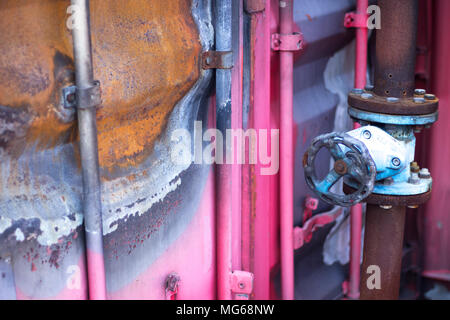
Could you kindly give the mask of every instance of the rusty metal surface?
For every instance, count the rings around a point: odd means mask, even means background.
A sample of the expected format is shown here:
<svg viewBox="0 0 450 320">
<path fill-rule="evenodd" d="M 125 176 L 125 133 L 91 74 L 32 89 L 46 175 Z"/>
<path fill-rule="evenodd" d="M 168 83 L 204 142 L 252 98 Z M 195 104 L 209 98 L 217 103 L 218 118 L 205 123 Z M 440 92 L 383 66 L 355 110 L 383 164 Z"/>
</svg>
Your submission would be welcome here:
<svg viewBox="0 0 450 320">
<path fill-rule="evenodd" d="M 426 202 L 430 199 L 431 195 L 431 189 L 430 191 L 422 194 L 407 196 L 398 196 L 386 195 L 371 193 L 363 202 L 370 204 L 382 205 L 405 206 L 413 206 L 420 205 Z M 356 191 L 355 189 L 345 184 L 343 186 L 343 190 L 345 194 L 350 194 Z"/>
<path fill-rule="evenodd" d="M 377 205 L 368 204 L 366 214 L 365 234 L 364 239 L 364 250 L 361 274 L 360 295 L 360 300 L 391 300 L 398 299 L 400 280 L 404 229 L 406 208 L 403 206 L 395 206 L 387 210 L 381 208 Z M 380 288 L 369 288 L 368 283 L 372 283 L 373 275 L 373 271 L 367 272 L 370 265 L 379 267 L 380 283 Z"/>
<path fill-rule="evenodd" d="M 263 11 L 265 9 L 266 1 L 267 0 L 244 0 L 244 6 L 245 10 L 247 13 L 252 14 Z"/>
<path fill-rule="evenodd" d="M 377 95 L 387 97 L 412 97 L 414 92 L 414 88 L 416 53 L 417 19 L 418 11 L 418 0 L 379 0 L 378 3 L 381 11 L 382 21 L 381 29 L 376 30 L 376 44 L 374 86 L 374 91 Z"/>
<path fill-rule="evenodd" d="M 185 95 L 199 77 L 199 58 L 201 49 L 198 32 L 191 14 L 191 0 L 155 2 L 142 0 L 132 1 L 107 1 L 93 0 L 91 4 L 91 21 L 95 77 L 102 83 L 103 103 L 97 114 L 100 165 L 111 173 L 117 169 L 140 164 L 149 154 L 155 141 L 160 135 L 167 123 L 168 116 L 177 102 Z M 12 110 L 25 109 L 31 117 L 26 127 L 25 142 L 18 139 L 9 139 L 7 148 L 19 155 L 24 148 L 37 144 L 38 148 L 50 148 L 58 144 L 74 142 L 76 138 L 75 122 L 63 123 L 58 117 L 61 87 L 73 84 L 73 62 L 70 30 L 66 26 L 68 1 L 34 0 L 7 0 L 0 3 L 0 42 L 4 44 L 0 48 L 0 104 Z"/>
<path fill-rule="evenodd" d="M 233 51 L 207 51 L 202 53 L 202 69 L 229 69 L 233 68 Z"/>
</svg>

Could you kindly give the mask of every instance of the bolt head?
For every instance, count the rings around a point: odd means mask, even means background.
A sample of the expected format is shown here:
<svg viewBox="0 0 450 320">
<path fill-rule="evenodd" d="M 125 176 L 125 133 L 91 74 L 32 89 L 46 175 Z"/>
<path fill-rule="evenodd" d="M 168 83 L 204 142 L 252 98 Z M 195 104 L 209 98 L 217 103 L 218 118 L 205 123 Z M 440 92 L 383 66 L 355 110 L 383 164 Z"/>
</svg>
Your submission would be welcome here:
<svg viewBox="0 0 450 320">
<path fill-rule="evenodd" d="M 428 169 L 426 168 L 422 168 L 419 172 L 419 178 L 426 179 L 430 179 L 431 177 L 431 175 Z"/>
<path fill-rule="evenodd" d="M 374 86 L 372 85 L 367 85 L 366 87 L 365 85 L 365 90 L 368 91 L 372 91 L 374 88 Z"/>
<path fill-rule="evenodd" d="M 435 100 L 436 98 L 437 97 L 433 94 L 425 94 L 424 98 L 427 100 Z"/>
<path fill-rule="evenodd" d="M 425 103 L 425 99 L 420 97 L 414 97 L 413 99 L 414 103 L 418 104 L 422 104 Z"/>
<path fill-rule="evenodd" d="M 391 162 L 392 162 L 393 165 L 397 167 L 400 166 L 401 162 L 401 160 L 399 158 L 395 157 L 394 157 Z"/>
<path fill-rule="evenodd" d="M 388 97 L 386 98 L 387 102 L 392 103 L 394 103 L 399 102 L 399 98 L 393 97 Z"/>
<path fill-rule="evenodd" d="M 411 172 L 416 173 L 418 173 L 420 170 L 420 168 L 417 162 L 412 162 L 410 165 Z"/>
<path fill-rule="evenodd" d="M 417 95 L 424 95 L 426 94 L 426 90 L 424 89 L 415 89 L 414 94 Z"/>
<path fill-rule="evenodd" d="M 361 98 L 368 100 L 369 99 L 373 98 L 373 95 L 369 93 L 363 93 L 362 95 L 361 93 Z"/>
<path fill-rule="evenodd" d="M 361 94 L 365 91 L 362 89 L 355 88 L 350 91 L 354 94 L 362 95 Z"/>
<path fill-rule="evenodd" d="M 347 163 L 343 160 L 337 160 L 334 165 L 334 170 L 340 175 L 344 175 L 348 172 L 348 168 Z"/>
<path fill-rule="evenodd" d="M 368 130 L 364 130 L 362 134 L 365 139 L 370 139 L 371 137 L 371 132 Z"/>
</svg>

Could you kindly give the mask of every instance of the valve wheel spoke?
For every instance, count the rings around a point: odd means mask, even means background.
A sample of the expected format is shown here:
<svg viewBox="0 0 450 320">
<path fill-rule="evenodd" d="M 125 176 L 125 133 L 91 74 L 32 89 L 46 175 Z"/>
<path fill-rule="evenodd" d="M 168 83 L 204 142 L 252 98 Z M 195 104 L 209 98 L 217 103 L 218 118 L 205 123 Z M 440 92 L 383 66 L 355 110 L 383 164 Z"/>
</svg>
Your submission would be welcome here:
<svg viewBox="0 0 450 320">
<path fill-rule="evenodd" d="M 329 190 L 341 177 L 340 173 L 339 175 L 334 169 L 332 170 L 331 170 L 323 180 L 317 184 L 317 188 L 319 191 L 324 193 L 329 191 Z"/>
<path fill-rule="evenodd" d="M 339 147 L 338 143 L 335 143 L 329 150 L 335 160 L 340 160 L 345 158 L 345 155 L 341 148 Z"/>
</svg>

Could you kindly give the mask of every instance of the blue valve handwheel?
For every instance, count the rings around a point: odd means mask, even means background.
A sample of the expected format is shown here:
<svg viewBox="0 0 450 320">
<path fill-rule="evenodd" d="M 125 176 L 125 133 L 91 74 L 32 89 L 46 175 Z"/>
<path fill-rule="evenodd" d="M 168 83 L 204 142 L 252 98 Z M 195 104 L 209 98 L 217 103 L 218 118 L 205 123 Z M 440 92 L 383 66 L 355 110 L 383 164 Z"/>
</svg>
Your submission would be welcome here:
<svg viewBox="0 0 450 320">
<path fill-rule="evenodd" d="M 330 204 L 346 207 L 351 206 L 360 202 L 366 198 L 373 191 L 376 174 L 376 166 L 366 146 L 360 141 L 345 133 L 329 133 L 315 138 L 305 154 L 303 163 L 305 175 L 305 179 L 309 187 L 324 201 Z M 334 168 L 328 173 L 324 179 L 318 179 L 315 170 L 314 162 L 318 152 L 323 148 L 327 148 L 335 161 Z M 355 192 L 347 195 L 334 193 L 330 191 L 331 187 L 344 176 L 352 179 L 357 182 L 358 188 Z M 344 147 L 343 149 L 339 145 Z"/>
</svg>

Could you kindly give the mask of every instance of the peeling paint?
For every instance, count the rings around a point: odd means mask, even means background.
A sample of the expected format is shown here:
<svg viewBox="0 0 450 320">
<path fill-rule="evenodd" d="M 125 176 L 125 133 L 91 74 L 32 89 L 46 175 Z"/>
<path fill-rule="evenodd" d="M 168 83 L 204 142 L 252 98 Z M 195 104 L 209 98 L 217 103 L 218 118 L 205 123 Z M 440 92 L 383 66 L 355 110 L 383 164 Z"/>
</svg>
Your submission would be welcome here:
<svg viewBox="0 0 450 320">
<path fill-rule="evenodd" d="M 40 244 L 43 245 L 49 246 L 57 242 L 61 237 L 70 235 L 78 226 L 82 224 L 83 218 L 82 214 L 75 214 L 72 219 L 66 216 L 58 219 L 52 220 L 41 220 L 40 228 L 42 232 L 37 239 Z"/>
<path fill-rule="evenodd" d="M 26 238 L 25 237 L 22 231 L 18 228 L 17 228 L 14 233 L 15 236 L 17 241 L 22 241 Z"/>
<path fill-rule="evenodd" d="M 0 216 L 0 234 L 2 233 L 11 226 L 12 226 L 12 220 L 10 218 L 6 217 Z"/>
</svg>

